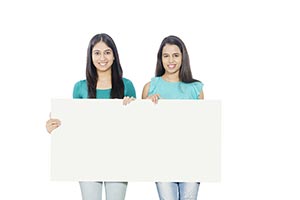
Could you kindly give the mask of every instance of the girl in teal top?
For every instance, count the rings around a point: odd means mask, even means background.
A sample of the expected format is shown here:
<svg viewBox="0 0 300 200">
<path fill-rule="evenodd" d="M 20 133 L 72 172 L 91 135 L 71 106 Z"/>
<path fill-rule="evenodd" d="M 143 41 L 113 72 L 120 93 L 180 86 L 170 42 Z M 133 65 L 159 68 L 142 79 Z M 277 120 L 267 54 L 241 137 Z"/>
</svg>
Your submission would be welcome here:
<svg viewBox="0 0 300 200">
<path fill-rule="evenodd" d="M 164 99 L 199 99 L 199 95 L 202 90 L 203 84 L 200 82 L 185 83 L 181 81 L 171 82 L 167 81 L 161 76 L 157 77 L 153 77 L 150 82 L 150 87 L 148 92 L 148 96 L 156 94 L 159 94 L 159 98 Z"/>
<path fill-rule="evenodd" d="M 73 98 L 88 98 L 88 94 L 87 81 L 85 80 L 80 80 L 82 81 L 78 81 L 74 86 L 73 94 Z M 129 79 L 123 78 L 122 79 L 124 86 L 124 96 L 127 97 L 132 97 L 136 98 L 136 94 L 135 89 L 132 83 Z M 96 98 L 99 99 L 110 99 L 111 91 L 111 89 L 96 89 Z"/>
<path fill-rule="evenodd" d="M 175 36 L 167 36 L 161 43 L 157 56 L 157 61 L 155 77 L 143 87 L 142 99 L 151 99 L 154 103 L 158 103 L 158 99 L 204 99 L 203 84 L 199 81 L 193 78 L 191 72 L 188 53 L 184 43 L 181 39 Z M 196 200 L 200 183 L 198 182 L 157 182 L 156 184 L 160 200 Z"/>
<path fill-rule="evenodd" d="M 127 104 L 133 100 L 136 96 L 135 89 L 131 81 L 122 77 L 122 71 L 116 46 L 112 38 L 106 34 L 96 34 L 91 40 L 89 44 L 87 55 L 86 76 L 86 80 L 81 80 L 75 84 L 73 92 L 73 98 L 89 98 L 108 99 L 112 98 L 123 99 L 123 104 Z M 102 200 L 102 188 L 103 182 L 101 181 L 94 182 L 81 181 L 80 186 L 83 200 Z M 127 186 L 127 182 L 104 182 L 106 189 L 106 200 L 124 200 Z M 56 119 L 49 119 L 46 125 L 47 131 L 50 133 L 56 128 L 60 126 L 60 120 Z"/>
</svg>

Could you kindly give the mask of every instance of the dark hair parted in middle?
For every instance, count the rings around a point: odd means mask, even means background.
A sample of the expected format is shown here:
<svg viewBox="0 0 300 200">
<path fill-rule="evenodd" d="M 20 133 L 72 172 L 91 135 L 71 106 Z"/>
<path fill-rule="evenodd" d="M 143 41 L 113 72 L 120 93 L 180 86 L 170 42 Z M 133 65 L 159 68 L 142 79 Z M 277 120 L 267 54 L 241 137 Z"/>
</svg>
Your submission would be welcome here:
<svg viewBox="0 0 300 200">
<path fill-rule="evenodd" d="M 190 66 L 189 56 L 185 45 L 181 39 L 176 36 L 171 35 L 165 38 L 164 38 L 160 46 L 157 56 L 157 63 L 156 67 L 155 76 L 162 76 L 165 72 L 162 61 L 162 53 L 163 49 L 166 44 L 174 45 L 178 46 L 182 54 L 182 64 L 180 68 L 179 75 L 179 80 L 186 83 L 196 82 L 197 80 L 193 78 Z"/>
<path fill-rule="evenodd" d="M 110 98 L 123 98 L 124 96 L 124 84 L 122 79 L 123 73 L 123 72 L 119 59 L 117 48 L 112 38 L 108 35 L 104 33 L 102 33 L 94 36 L 90 41 L 87 52 L 86 78 L 87 81 L 88 93 L 89 98 L 96 98 L 96 90 L 98 78 L 98 76 L 96 68 L 93 63 L 92 56 L 92 51 L 94 47 L 98 42 L 103 41 L 106 45 L 112 49 L 114 57 L 114 59 L 113 63 L 111 67 L 111 73 L 112 87 L 111 91 Z"/>
</svg>

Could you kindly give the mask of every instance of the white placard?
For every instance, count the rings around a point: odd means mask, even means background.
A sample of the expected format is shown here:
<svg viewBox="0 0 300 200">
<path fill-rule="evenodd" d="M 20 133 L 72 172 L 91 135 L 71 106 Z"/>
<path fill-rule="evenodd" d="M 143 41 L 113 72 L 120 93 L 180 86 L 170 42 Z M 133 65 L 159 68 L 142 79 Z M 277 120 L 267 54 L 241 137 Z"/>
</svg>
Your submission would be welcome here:
<svg viewBox="0 0 300 200">
<path fill-rule="evenodd" d="M 122 181 L 201 181 L 220 181 L 221 114 L 221 102 L 213 100 L 161 100 L 155 105 L 149 100 L 136 100 L 126 106 L 122 105 L 122 100 L 113 99 L 52 99 L 52 117 L 61 119 L 62 125 L 52 132 L 51 140 L 51 179 L 69 181 Z"/>
</svg>

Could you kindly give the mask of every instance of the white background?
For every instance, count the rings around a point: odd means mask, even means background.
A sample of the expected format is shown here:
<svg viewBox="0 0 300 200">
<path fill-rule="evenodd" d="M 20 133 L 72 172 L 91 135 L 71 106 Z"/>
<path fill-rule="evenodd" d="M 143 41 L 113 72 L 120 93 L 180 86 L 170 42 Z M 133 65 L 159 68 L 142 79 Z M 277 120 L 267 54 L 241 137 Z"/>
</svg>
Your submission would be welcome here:
<svg viewBox="0 0 300 200">
<path fill-rule="evenodd" d="M 124 72 L 124 76 L 132 80 L 140 98 L 143 85 L 154 75 L 156 56 L 160 43 L 164 37 L 173 34 L 179 36 L 185 43 L 189 52 L 193 74 L 205 84 L 204 89 L 206 99 L 221 99 L 223 104 L 222 173 L 221 183 L 204 183 L 200 185 L 199 199 L 299 199 L 300 176 L 299 151 L 299 112 L 299 90 L 300 42 L 300 8 L 297 1 L 288 0 L 216 1 L 188 1 L 170 0 L 145 2 L 136 0 L 102 1 L 85 1 L 81 3 L 74 1 L 0 1 L 0 42 L 1 130 L 0 149 L 1 163 L 0 178 L 1 186 L 0 199 L 66 199 L 81 200 L 80 190 L 77 182 L 51 182 L 49 174 L 50 138 L 45 129 L 45 122 L 48 118 L 51 98 L 71 98 L 74 82 L 85 78 L 86 48 L 91 37 L 97 33 L 105 32 L 112 36 L 117 45 Z M 158 199 L 154 183 L 148 182 L 129 183 L 126 199 Z"/>
</svg>

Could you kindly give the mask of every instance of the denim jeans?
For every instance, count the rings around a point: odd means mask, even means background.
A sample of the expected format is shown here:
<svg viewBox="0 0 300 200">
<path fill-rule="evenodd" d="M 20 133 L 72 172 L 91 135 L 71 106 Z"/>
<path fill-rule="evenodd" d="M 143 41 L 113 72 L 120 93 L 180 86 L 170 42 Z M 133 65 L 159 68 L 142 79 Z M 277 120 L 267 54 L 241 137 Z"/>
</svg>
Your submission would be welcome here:
<svg viewBox="0 0 300 200">
<path fill-rule="evenodd" d="M 197 200 L 197 196 L 200 183 L 198 182 L 156 182 L 158 193 L 160 200 Z"/>
<path fill-rule="evenodd" d="M 103 182 L 91 182 L 83 181 L 78 183 L 80 183 L 81 192 L 82 196 L 82 200 L 102 200 L 102 188 Z M 104 182 L 106 195 L 106 200 L 124 200 L 125 198 L 126 190 L 127 186 L 127 182 Z"/>
</svg>

